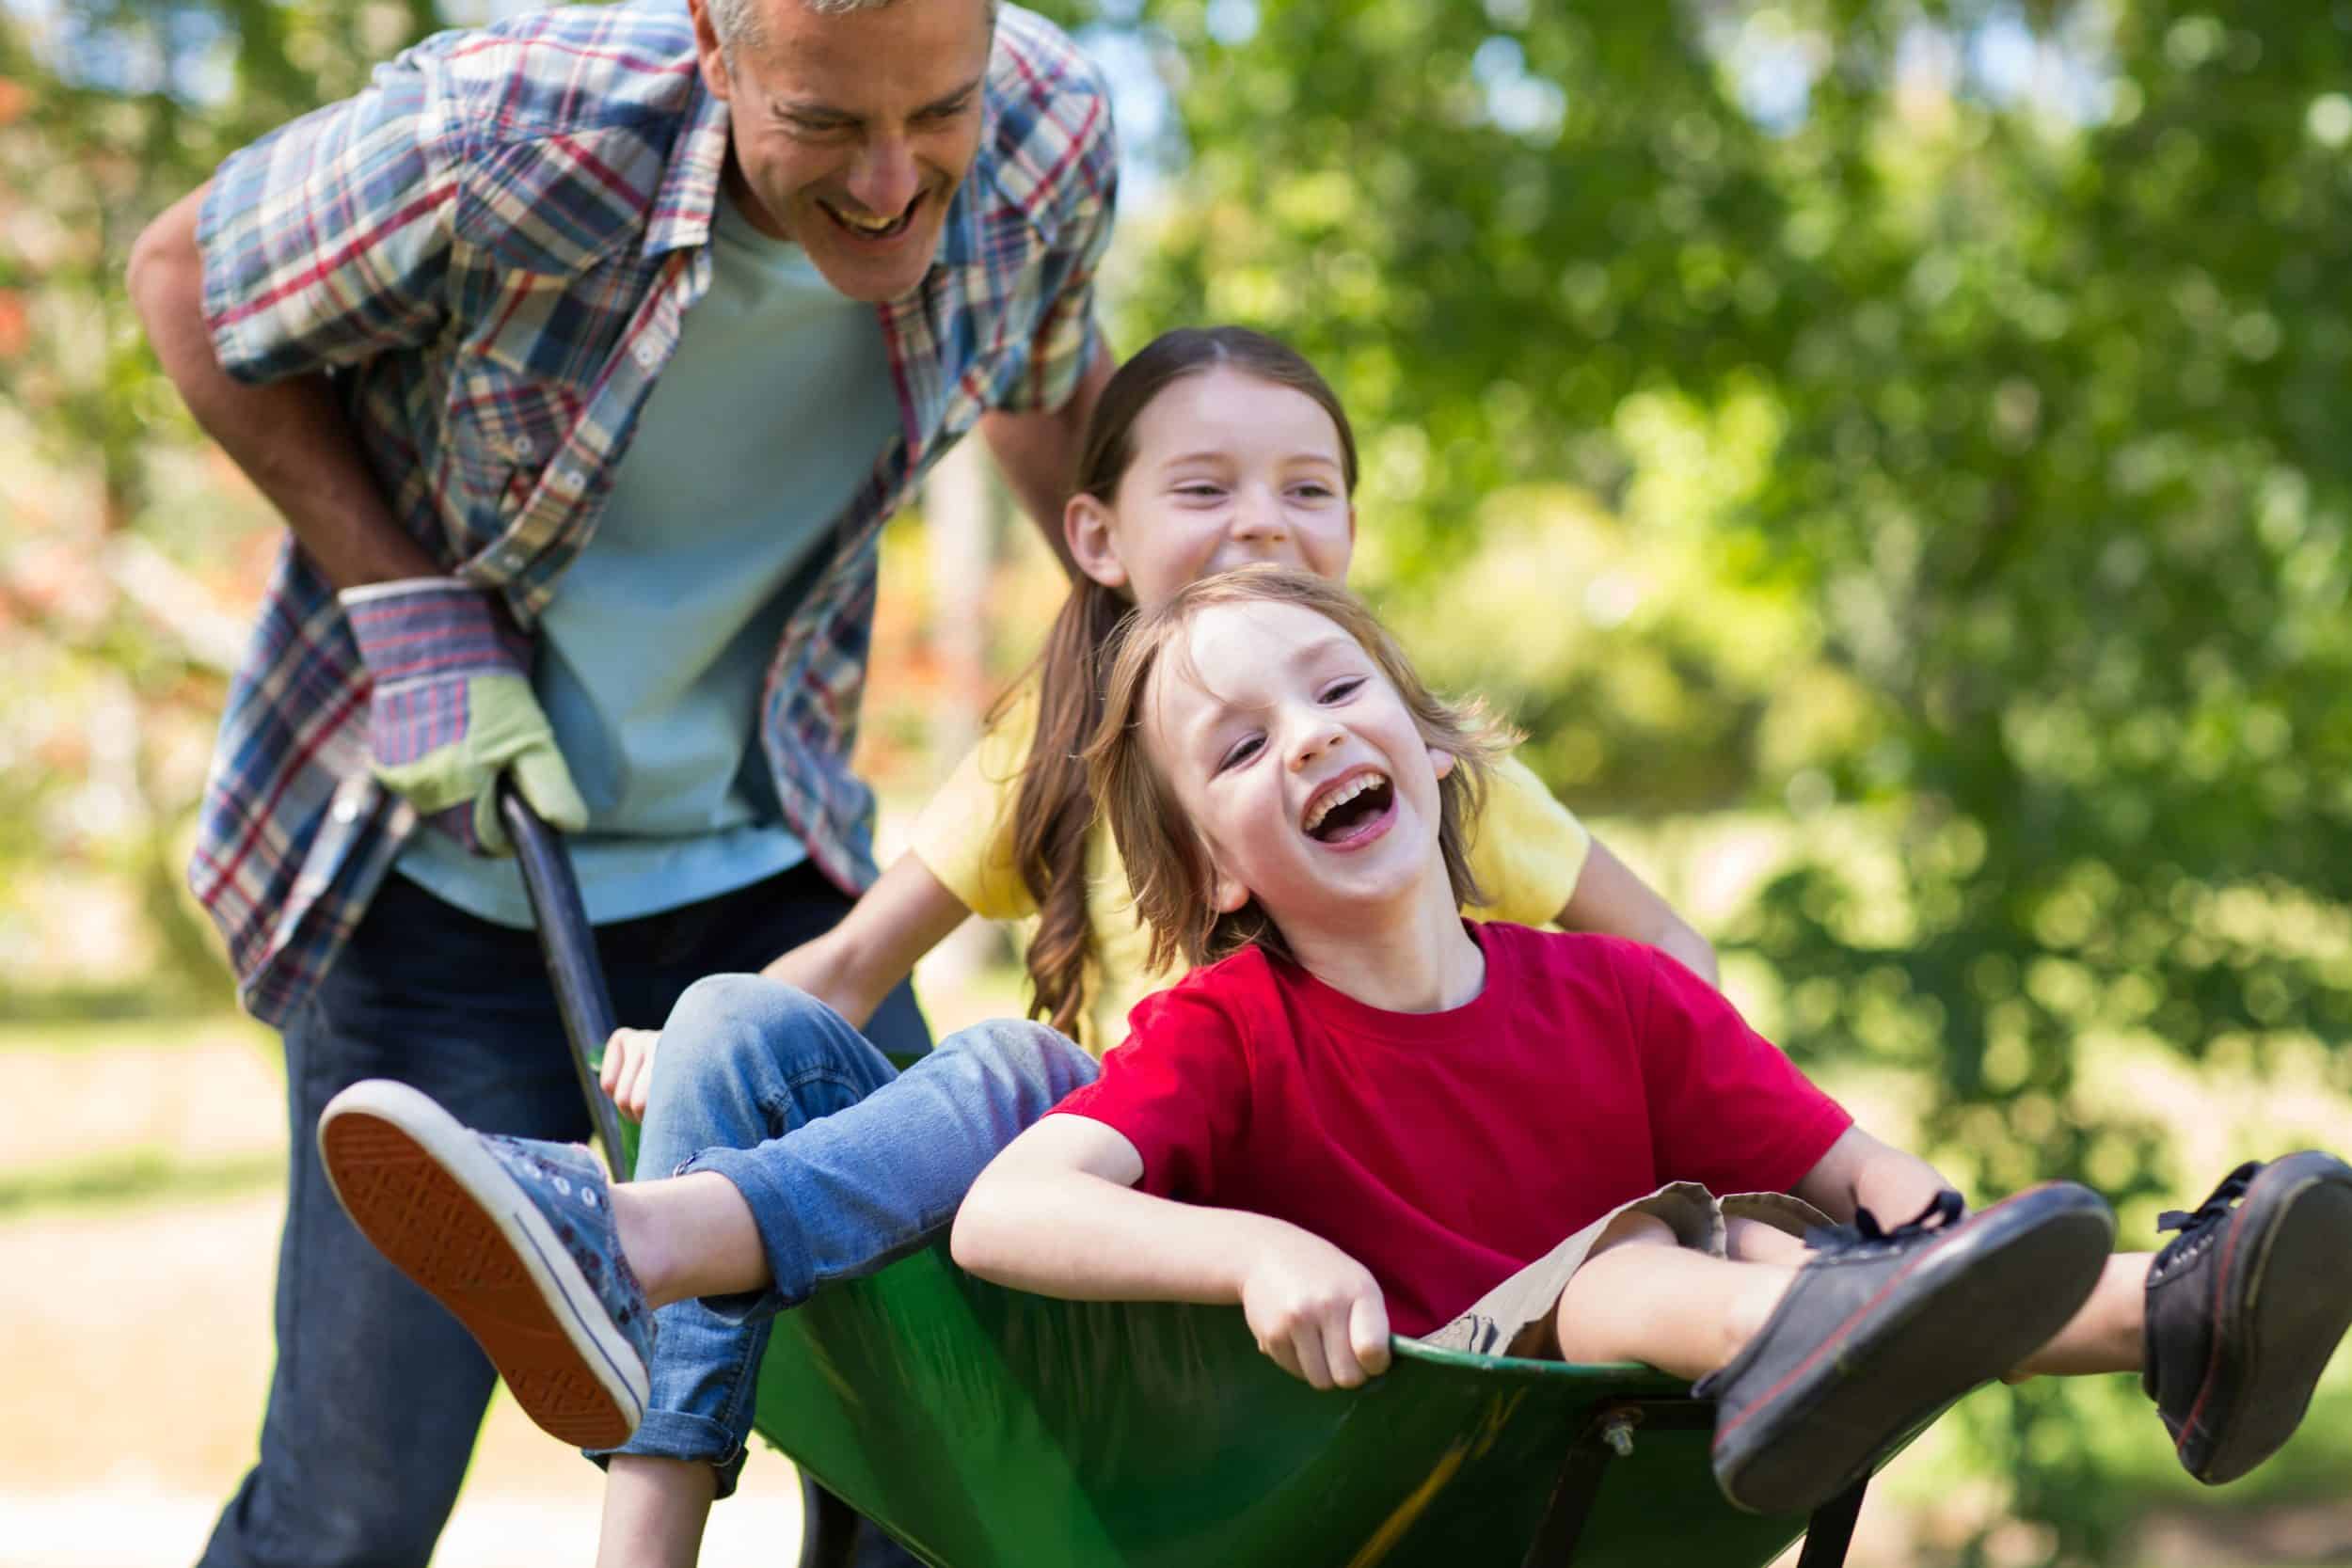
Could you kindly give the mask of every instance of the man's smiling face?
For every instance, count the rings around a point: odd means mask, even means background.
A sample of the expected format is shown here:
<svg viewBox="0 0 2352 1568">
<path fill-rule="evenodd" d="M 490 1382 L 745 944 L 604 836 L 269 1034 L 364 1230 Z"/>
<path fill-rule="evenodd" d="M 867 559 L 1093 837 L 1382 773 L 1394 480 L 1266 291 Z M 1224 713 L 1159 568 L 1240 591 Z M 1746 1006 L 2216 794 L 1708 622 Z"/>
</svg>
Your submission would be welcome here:
<svg viewBox="0 0 2352 1568">
<path fill-rule="evenodd" d="M 702 0 L 693 6 L 704 79 L 732 110 L 728 190 L 757 229 L 799 243 L 829 283 L 849 298 L 874 303 L 904 296 L 921 282 L 935 253 L 947 206 L 977 155 L 983 122 L 983 90 L 993 32 L 990 0 L 898 0 L 858 11 L 821 15 L 798 0 L 754 0 L 762 22 L 755 37 L 722 51 Z"/>
</svg>

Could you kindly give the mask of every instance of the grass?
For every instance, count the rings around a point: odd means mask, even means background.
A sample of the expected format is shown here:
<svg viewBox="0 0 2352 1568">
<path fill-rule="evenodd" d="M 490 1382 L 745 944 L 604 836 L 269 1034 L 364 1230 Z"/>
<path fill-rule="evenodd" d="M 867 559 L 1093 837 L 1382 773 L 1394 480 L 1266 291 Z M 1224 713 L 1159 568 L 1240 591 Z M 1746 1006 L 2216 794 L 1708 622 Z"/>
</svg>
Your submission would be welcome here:
<svg viewBox="0 0 2352 1568">
<path fill-rule="evenodd" d="M 215 1009 L 190 1013 L 61 1014 L 55 1016 L 0 1016 L 0 1056 L 32 1052 L 80 1054 L 134 1050 L 147 1051 L 230 1041 L 246 1043 L 258 1051 L 276 1052 L 276 1036 L 263 1025 L 234 1011 Z"/>
<path fill-rule="evenodd" d="M 152 1149 L 104 1155 L 56 1169 L 0 1175 L 0 1220 L 30 1211 L 166 1202 L 185 1203 L 231 1196 L 279 1186 L 285 1179 L 285 1160 L 278 1153 L 196 1162 L 178 1160 Z"/>
</svg>

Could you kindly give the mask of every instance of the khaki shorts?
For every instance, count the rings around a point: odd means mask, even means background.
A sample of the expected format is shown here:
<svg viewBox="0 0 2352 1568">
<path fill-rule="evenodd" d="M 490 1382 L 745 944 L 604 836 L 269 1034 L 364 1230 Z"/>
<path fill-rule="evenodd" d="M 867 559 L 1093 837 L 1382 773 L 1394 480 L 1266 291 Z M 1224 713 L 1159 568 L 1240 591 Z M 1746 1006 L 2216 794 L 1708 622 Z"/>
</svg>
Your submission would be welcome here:
<svg viewBox="0 0 2352 1568">
<path fill-rule="evenodd" d="M 1626 1212 L 1648 1213 L 1668 1225 L 1682 1246 L 1716 1257 L 1726 1257 L 1727 1220 L 1740 1218 L 1755 1220 L 1801 1238 L 1808 1227 L 1827 1227 L 1834 1222 L 1804 1200 L 1783 1193 L 1733 1195 L 1719 1199 L 1698 1183 L 1676 1182 L 1608 1212 L 1494 1288 L 1457 1318 L 1422 1338 L 1432 1347 L 1492 1355 L 1524 1353 L 1544 1341 L 1540 1331 L 1550 1320 L 1565 1289 L 1610 1225 Z"/>
</svg>

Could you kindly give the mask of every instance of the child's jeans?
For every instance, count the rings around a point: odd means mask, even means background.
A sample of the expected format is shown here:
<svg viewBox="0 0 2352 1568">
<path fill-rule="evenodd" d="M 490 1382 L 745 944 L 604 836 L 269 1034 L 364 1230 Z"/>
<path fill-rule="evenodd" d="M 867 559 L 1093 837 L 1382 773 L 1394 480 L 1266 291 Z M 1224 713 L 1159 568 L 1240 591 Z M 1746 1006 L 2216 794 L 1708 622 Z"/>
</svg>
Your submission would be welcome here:
<svg viewBox="0 0 2352 1568">
<path fill-rule="evenodd" d="M 1009 1021 L 985 1023 L 955 1034 L 902 1074 L 836 1012 L 793 987 L 750 974 L 699 980 L 678 1002 L 661 1034 L 636 1170 L 640 1180 L 707 1170 L 727 1177 L 750 1203 L 774 1280 L 766 1291 L 677 1303 L 660 1309 L 647 1415 L 622 1452 L 710 1463 L 722 1497 L 735 1489 L 753 1420 L 756 1378 L 773 1313 L 798 1305 L 826 1283 L 868 1275 L 936 1237 L 989 1160 L 1068 1092 L 1093 1080 L 1099 1069 L 1080 1048 L 1043 1025 Z"/>
</svg>

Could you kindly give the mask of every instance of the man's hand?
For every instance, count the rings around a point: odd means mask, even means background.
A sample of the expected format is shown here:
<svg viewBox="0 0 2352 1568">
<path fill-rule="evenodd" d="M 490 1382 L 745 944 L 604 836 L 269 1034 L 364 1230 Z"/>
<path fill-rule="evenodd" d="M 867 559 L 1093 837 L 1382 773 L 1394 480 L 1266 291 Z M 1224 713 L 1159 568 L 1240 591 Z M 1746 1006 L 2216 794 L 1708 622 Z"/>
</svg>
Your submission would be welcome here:
<svg viewBox="0 0 2352 1568">
<path fill-rule="evenodd" d="M 660 1031 L 623 1027 L 615 1029 L 606 1045 L 599 1066 L 599 1083 L 622 1113 L 633 1121 L 642 1122 L 647 1104 Z"/>
<path fill-rule="evenodd" d="M 524 670 L 522 646 L 499 619 L 487 595 L 454 578 L 424 578 L 348 589 L 340 597 L 373 683 L 369 730 L 375 775 L 477 853 L 504 854 L 510 847 L 496 810 L 495 783 L 510 768 L 525 799 L 550 825 L 568 832 L 585 828 L 589 816 Z"/>
<path fill-rule="evenodd" d="M 1381 1291 L 1370 1272 L 1338 1248 L 1304 1231 L 1286 1227 L 1286 1232 L 1269 1240 L 1249 1267 L 1242 1284 L 1242 1307 L 1261 1349 L 1284 1370 L 1319 1389 L 1357 1386 L 1390 1367 L 1389 1324 Z"/>
</svg>

